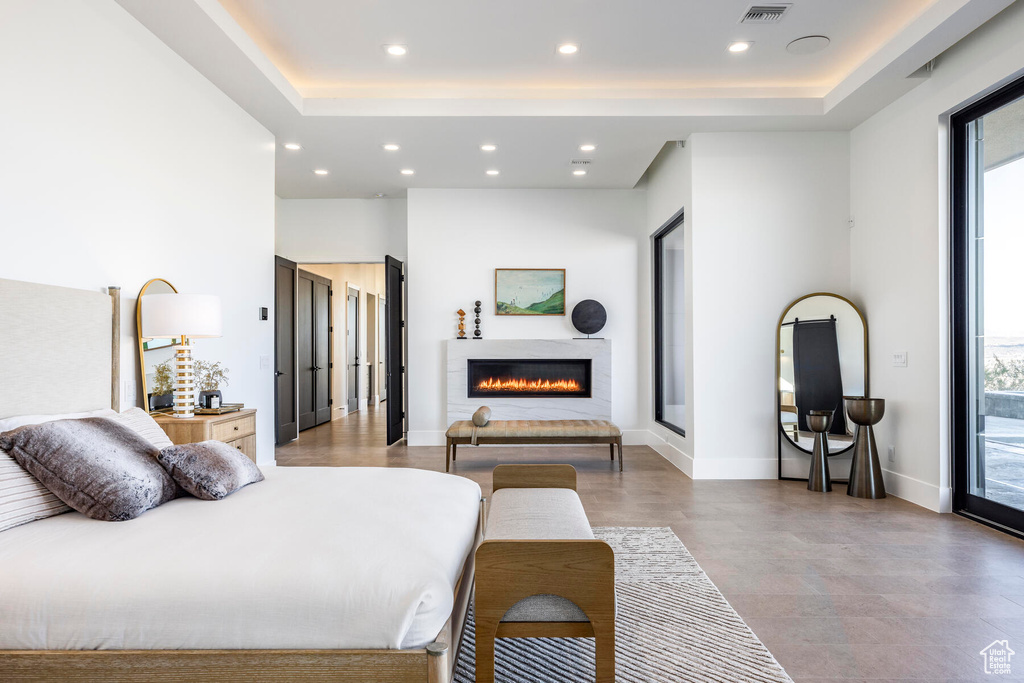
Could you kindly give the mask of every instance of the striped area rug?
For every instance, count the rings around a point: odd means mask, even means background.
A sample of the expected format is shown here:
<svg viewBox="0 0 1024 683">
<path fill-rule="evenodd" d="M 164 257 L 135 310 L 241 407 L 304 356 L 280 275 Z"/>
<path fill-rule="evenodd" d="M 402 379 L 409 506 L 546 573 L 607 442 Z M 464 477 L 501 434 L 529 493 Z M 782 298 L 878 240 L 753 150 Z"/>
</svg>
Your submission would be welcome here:
<svg viewBox="0 0 1024 683">
<path fill-rule="evenodd" d="M 595 535 L 612 545 L 616 556 L 617 625 L 616 634 L 616 678 L 618 683 L 706 682 L 723 683 L 792 683 L 791 679 L 718 590 L 670 528 L 634 527 L 594 528 Z M 501 683 L 591 683 L 594 679 L 594 639 L 537 639 L 499 639 L 496 649 L 496 682 Z M 474 683 L 474 626 L 471 612 L 455 669 L 455 683 Z"/>
</svg>

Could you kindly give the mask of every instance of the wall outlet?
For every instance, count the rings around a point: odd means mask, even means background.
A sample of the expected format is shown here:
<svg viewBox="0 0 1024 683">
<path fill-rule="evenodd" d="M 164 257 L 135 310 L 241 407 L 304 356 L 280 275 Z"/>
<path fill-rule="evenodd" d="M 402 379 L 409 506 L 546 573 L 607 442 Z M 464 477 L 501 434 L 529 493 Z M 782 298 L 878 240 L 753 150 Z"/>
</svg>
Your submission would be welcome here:
<svg viewBox="0 0 1024 683">
<path fill-rule="evenodd" d="M 892 367 L 908 367 L 908 354 L 905 350 L 900 352 L 894 352 L 892 355 Z"/>
<path fill-rule="evenodd" d="M 261 355 L 259 360 L 260 366 L 260 370 L 269 370 L 271 366 L 271 357 L 268 355 Z"/>
<path fill-rule="evenodd" d="M 888 463 L 895 463 L 895 445 L 888 445 Z"/>
</svg>

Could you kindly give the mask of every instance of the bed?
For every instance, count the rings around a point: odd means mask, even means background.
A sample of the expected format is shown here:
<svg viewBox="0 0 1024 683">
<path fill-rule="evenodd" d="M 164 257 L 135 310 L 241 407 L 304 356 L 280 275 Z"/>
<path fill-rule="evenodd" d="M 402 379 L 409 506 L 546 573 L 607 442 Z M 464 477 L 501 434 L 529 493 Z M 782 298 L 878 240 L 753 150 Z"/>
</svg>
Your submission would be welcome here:
<svg viewBox="0 0 1024 683">
<path fill-rule="evenodd" d="M 180 497 L 125 523 L 103 522 L 72 512 L 24 524 L 0 533 L 0 680 L 21 680 L 319 680 L 447 683 L 450 679 L 472 588 L 474 550 L 480 539 L 480 489 L 474 482 L 458 477 L 413 469 L 264 467 L 265 479 L 217 502 Z M 0 418 L 16 414 L 90 411 L 118 404 L 117 290 L 107 294 L 0 280 L 0 326 L 16 334 L 0 358 Z M 71 354 L 80 362 L 55 368 L 46 337 L 70 328 L 84 347 Z M 55 401 L 36 397 L 40 379 L 58 381 L 66 389 Z"/>
</svg>

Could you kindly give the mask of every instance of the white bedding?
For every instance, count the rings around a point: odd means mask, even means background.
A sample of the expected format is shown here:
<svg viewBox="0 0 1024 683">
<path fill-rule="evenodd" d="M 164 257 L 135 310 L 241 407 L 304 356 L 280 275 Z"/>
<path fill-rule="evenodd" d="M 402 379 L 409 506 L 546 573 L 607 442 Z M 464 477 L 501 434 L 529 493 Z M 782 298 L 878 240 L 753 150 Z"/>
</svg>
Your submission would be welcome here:
<svg viewBox="0 0 1024 683">
<path fill-rule="evenodd" d="M 374 468 L 268 468 L 263 469 L 267 479 L 218 501 L 178 498 L 129 522 L 99 522 L 73 512 L 0 532 L 0 649 L 299 649 L 404 648 L 424 646 L 435 638 L 453 610 L 453 588 L 475 539 L 481 489 L 465 478 L 414 469 Z"/>
</svg>

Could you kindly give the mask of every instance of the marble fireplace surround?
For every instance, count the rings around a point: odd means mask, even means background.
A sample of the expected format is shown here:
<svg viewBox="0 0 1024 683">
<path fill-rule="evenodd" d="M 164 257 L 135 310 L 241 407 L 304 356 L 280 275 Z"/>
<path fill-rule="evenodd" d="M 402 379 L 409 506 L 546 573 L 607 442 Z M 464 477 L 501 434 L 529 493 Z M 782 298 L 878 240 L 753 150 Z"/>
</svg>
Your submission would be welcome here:
<svg viewBox="0 0 1024 683">
<path fill-rule="evenodd" d="M 553 339 L 477 340 L 447 340 L 447 423 L 467 419 L 482 405 L 490 406 L 493 420 L 562 419 L 611 419 L 611 341 L 607 339 Z M 467 388 L 469 359 L 591 359 L 591 397 L 479 397 L 469 398 Z"/>
</svg>

